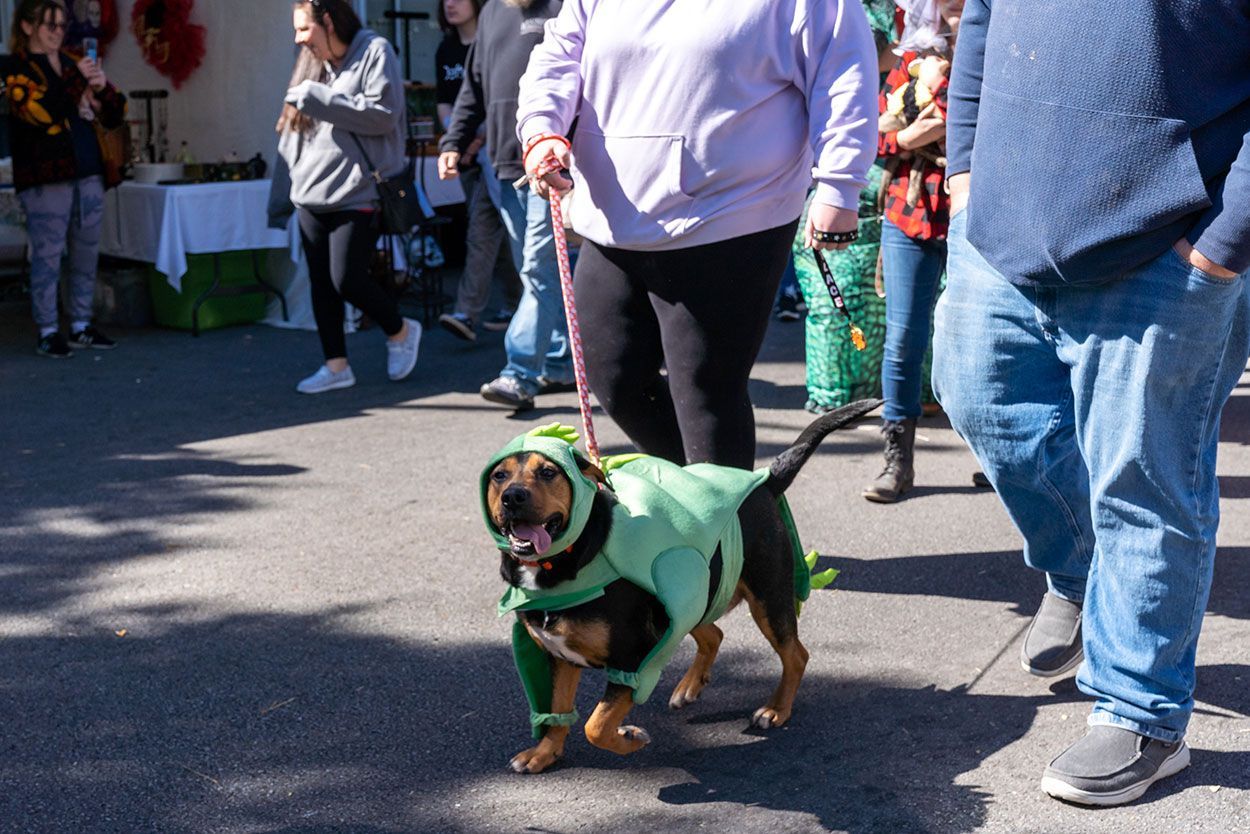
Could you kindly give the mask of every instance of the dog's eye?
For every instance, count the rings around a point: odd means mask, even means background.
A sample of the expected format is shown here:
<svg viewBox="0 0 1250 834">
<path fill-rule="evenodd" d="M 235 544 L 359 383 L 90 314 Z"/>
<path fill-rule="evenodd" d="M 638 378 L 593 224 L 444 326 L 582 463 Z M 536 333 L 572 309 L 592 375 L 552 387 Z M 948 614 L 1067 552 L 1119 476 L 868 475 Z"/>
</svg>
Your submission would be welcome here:
<svg viewBox="0 0 1250 834">
<path fill-rule="evenodd" d="M 539 476 L 545 480 L 552 480 L 559 476 L 559 471 L 555 468 L 550 466 L 546 466 L 539 469 Z"/>
<path fill-rule="evenodd" d="M 496 482 L 501 482 L 505 481 L 508 477 L 508 473 L 503 470 L 497 470 L 492 473 L 491 478 Z"/>
</svg>

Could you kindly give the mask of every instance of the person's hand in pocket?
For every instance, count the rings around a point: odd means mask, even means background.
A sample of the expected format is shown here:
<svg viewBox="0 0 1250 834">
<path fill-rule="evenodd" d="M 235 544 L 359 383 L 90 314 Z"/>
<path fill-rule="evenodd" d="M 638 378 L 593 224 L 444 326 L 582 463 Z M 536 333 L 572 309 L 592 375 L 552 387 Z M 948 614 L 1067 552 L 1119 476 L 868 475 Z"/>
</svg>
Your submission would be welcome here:
<svg viewBox="0 0 1250 834">
<path fill-rule="evenodd" d="M 1183 237 L 1173 245 L 1174 250 L 1188 263 L 1195 268 L 1208 275 L 1221 279 L 1230 280 L 1237 277 L 1238 273 L 1229 270 L 1207 258 L 1188 242 L 1190 241 Z"/>
</svg>

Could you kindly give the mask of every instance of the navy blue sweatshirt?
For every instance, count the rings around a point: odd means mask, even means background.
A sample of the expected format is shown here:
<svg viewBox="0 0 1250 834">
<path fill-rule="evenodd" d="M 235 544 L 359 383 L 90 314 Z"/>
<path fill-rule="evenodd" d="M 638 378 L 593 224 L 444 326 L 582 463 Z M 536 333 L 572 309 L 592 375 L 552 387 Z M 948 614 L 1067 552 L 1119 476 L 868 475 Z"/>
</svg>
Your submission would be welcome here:
<svg viewBox="0 0 1250 834">
<path fill-rule="evenodd" d="M 1012 282 L 1024 285 L 1092 284 L 1111 280 L 1159 255 L 1184 235 L 1208 259 L 1236 273 L 1250 269 L 1250 5 L 1246 0 L 1135 0 L 1050 4 L 1026 0 L 966 0 L 949 92 L 948 175 L 971 171 L 967 236 L 980 253 Z"/>
</svg>

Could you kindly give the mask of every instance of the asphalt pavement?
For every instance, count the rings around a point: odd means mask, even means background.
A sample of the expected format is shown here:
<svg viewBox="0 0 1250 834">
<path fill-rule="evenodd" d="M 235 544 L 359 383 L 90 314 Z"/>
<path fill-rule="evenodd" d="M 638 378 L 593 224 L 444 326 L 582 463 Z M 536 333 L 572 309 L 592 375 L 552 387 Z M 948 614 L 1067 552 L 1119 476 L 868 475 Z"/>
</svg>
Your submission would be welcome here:
<svg viewBox="0 0 1250 834">
<path fill-rule="evenodd" d="M 315 335 L 252 325 L 190 335 L 155 329 L 116 331 L 121 347 L 57 362 L 37 357 L 25 308 L 0 305 L 0 832 L 97 832 L 724 832 L 1250 832 L 1250 381 L 1243 381 L 1225 413 L 1220 452 L 1223 511 L 1214 589 L 1199 650 L 1199 699 L 1189 734 L 1194 764 L 1131 807 L 1091 811 L 1053 801 L 1037 789 L 1043 766 L 1083 732 L 1089 702 L 1069 677 L 1047 682 L 1018 668 L 1019 641 L 1045 584 L 1022 564 L 1018 538 L 994 494 L 971 485 L 975 462 L 942 417 L 924 419 L 918 431 L 917 489 L 898 506 L 869 505 L 858 492 L 878 472 L 880 440 L 872 419 L 829 438 L 789 492 L 804 541 L 842 574 L 805 607 L 799 627 L 812 656 L 791 723 L 769 733 L 747 729 L 779 675 L 779 663 L 744 611 L 731 613 L 712 683 L 696 705 L 671 713 L 666 697 L 694 652 L 688 640 L 651 700 L 630 717 L 650 732 L 652 745 L 627 759 L 593 748 L 575 731 L 562 764 L 539 777 L 512 774 L 508 758 L 528 745 L 527 709 L 509 656 L 509 623 L 494 616 L 502 584 L 477 504 L 477 477 L 488 456 L 513 436 L 547 421 L 577 422 L 575 395 L 543 397 L 536 411 L 513 416 L 475 393 L 502 363 L 501 333 L 469 346 L 440 331 L 426 332 L 417 371 L 403 384 L 385 380 L 382 339 L 375 330 L 348 337 L 357 387 L 316 397 L 298 396 L 292 386 L 319 363 Z M 776 323 L 769 334 L 753 379 L 761 464 L 784 448 L 810 419 L 803 410 L 802 325 Z M 578 709 L 587 716 L 603 686 L 601 673 L 584 675 Z M 623 435 L 600 413 L 596 426 L 608 451 L 628 450 Z"/>
</svg>

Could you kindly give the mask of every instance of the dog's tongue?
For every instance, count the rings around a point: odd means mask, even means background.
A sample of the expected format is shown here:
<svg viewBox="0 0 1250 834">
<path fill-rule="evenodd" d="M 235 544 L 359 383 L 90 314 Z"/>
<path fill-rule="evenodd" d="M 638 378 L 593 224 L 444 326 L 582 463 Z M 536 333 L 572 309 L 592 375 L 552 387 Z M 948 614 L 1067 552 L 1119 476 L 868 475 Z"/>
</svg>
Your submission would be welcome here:
<svg viewBox="0 0 1250 834">
<path fill-rule="evenodd" d="M 543 555 L 550 548 L 552 541 L 551 536 L 543 526 L 536 526 L 525 524 L 514 525 L 513 532 L 517 537 L 531 542 L 537 555 Z"/>
</svg>

